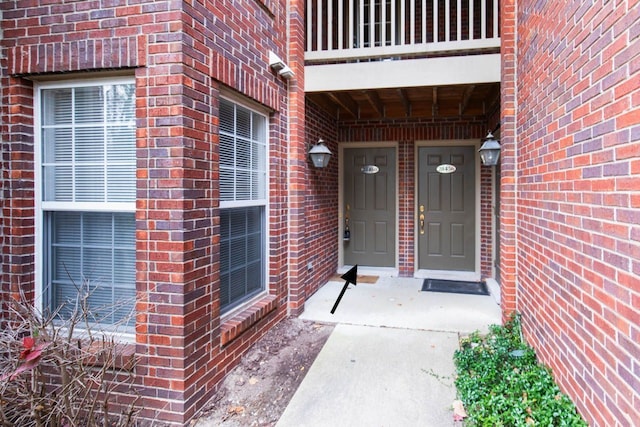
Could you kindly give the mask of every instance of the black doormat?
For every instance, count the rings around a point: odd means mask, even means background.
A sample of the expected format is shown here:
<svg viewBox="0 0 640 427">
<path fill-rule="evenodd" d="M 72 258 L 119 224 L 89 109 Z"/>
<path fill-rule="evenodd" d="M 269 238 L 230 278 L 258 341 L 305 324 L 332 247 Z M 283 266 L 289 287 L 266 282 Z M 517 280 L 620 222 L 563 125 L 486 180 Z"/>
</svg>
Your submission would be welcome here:
<svg viewBox="0 0 640 427">
<path fill-rule="evenodd" d="M 433 279 L 425 279 L 421 290 L 424 291 L 454 293 L 480 295 L 489 295 L 485 281 L 478 282 L 460 281 Z"/>
</svg>

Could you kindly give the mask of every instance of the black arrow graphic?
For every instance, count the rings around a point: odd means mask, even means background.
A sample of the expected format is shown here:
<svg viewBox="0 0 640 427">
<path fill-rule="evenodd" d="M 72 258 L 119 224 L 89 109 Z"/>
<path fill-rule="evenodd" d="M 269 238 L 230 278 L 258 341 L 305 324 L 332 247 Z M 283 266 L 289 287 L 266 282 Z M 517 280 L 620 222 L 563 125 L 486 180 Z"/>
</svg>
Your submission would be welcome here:
<svg viewBox="0 0 640 427">
<path fill-rule="evenodd" d="M 330 314 L 334 314 L 334 313 L 348 287 L 349 283 L 357 285 L 357 264 L 347 272 L 340 277 L 346 281 L 332 309 Z"/>
</svg>

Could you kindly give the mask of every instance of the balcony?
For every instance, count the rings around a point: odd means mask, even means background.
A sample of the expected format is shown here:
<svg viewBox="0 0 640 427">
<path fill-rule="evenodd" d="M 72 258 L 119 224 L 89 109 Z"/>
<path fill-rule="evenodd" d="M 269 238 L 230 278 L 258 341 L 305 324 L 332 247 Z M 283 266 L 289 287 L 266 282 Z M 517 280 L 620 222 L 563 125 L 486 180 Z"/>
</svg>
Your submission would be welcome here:
<svg viewBox="0 0 640 427">
<path fill-rule="evenodd" d="M 445 54 L 458 54 L 473 51 L 495 51 L 500 48 L 499 25 L 499 0 L 307 0 L 306 15 L 306 44 L 305 61 L 309 63 L 345 61 L 379 58 L 415 57 Z"/>
<path fill-rule="evenodd" d="M 341 120 L 406 117 L 417 118 L 440 118 L 484 115 L 496 108 L 500 93 L 500 0 L 307 0 L 306 15 L 305 76 L 305 92 L 310 99 Z"/>
</svg>

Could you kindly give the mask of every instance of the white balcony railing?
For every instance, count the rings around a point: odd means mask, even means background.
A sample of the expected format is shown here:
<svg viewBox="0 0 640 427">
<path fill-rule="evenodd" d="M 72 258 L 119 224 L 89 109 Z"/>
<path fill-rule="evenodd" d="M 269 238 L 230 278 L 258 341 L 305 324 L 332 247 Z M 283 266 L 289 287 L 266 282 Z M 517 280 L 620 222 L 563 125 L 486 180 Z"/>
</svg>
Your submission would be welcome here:
<svg viewBox="0 0 640 427">
<path fill-rule="evenodd" d="M 386 57 L 499 48 L 499 0 L 307 0 L 306 11 L 306 49 L 305 60 L 310 61 L 326 61 L 378 57 Z"/>
</svg>

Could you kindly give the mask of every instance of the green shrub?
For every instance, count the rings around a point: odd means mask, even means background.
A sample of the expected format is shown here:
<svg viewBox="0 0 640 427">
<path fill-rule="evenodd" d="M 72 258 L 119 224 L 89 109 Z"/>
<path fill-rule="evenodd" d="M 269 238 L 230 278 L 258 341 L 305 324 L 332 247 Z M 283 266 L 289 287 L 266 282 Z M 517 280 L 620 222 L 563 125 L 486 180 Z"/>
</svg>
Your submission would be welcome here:
<svg viewBox="0 0 640 427">
<path fill-rule="evenodd" d="M 455 352 L 454 359 L 457 369 L 456 388 L 468 414 L 467 425 L 476 426 L 525 426 L 530 425 L 553 426 L 583 426 L 587 425 L 577 412 L 573 403 L 557 386 L 549 369 L 538 362 L 534 351 L 522 340 L 519 317 L 515 316 L 503 326 L 492 325 L 488 335 L 482 336 L 477 332 L 461 340 L 461 349 Z"/>
</svg>

